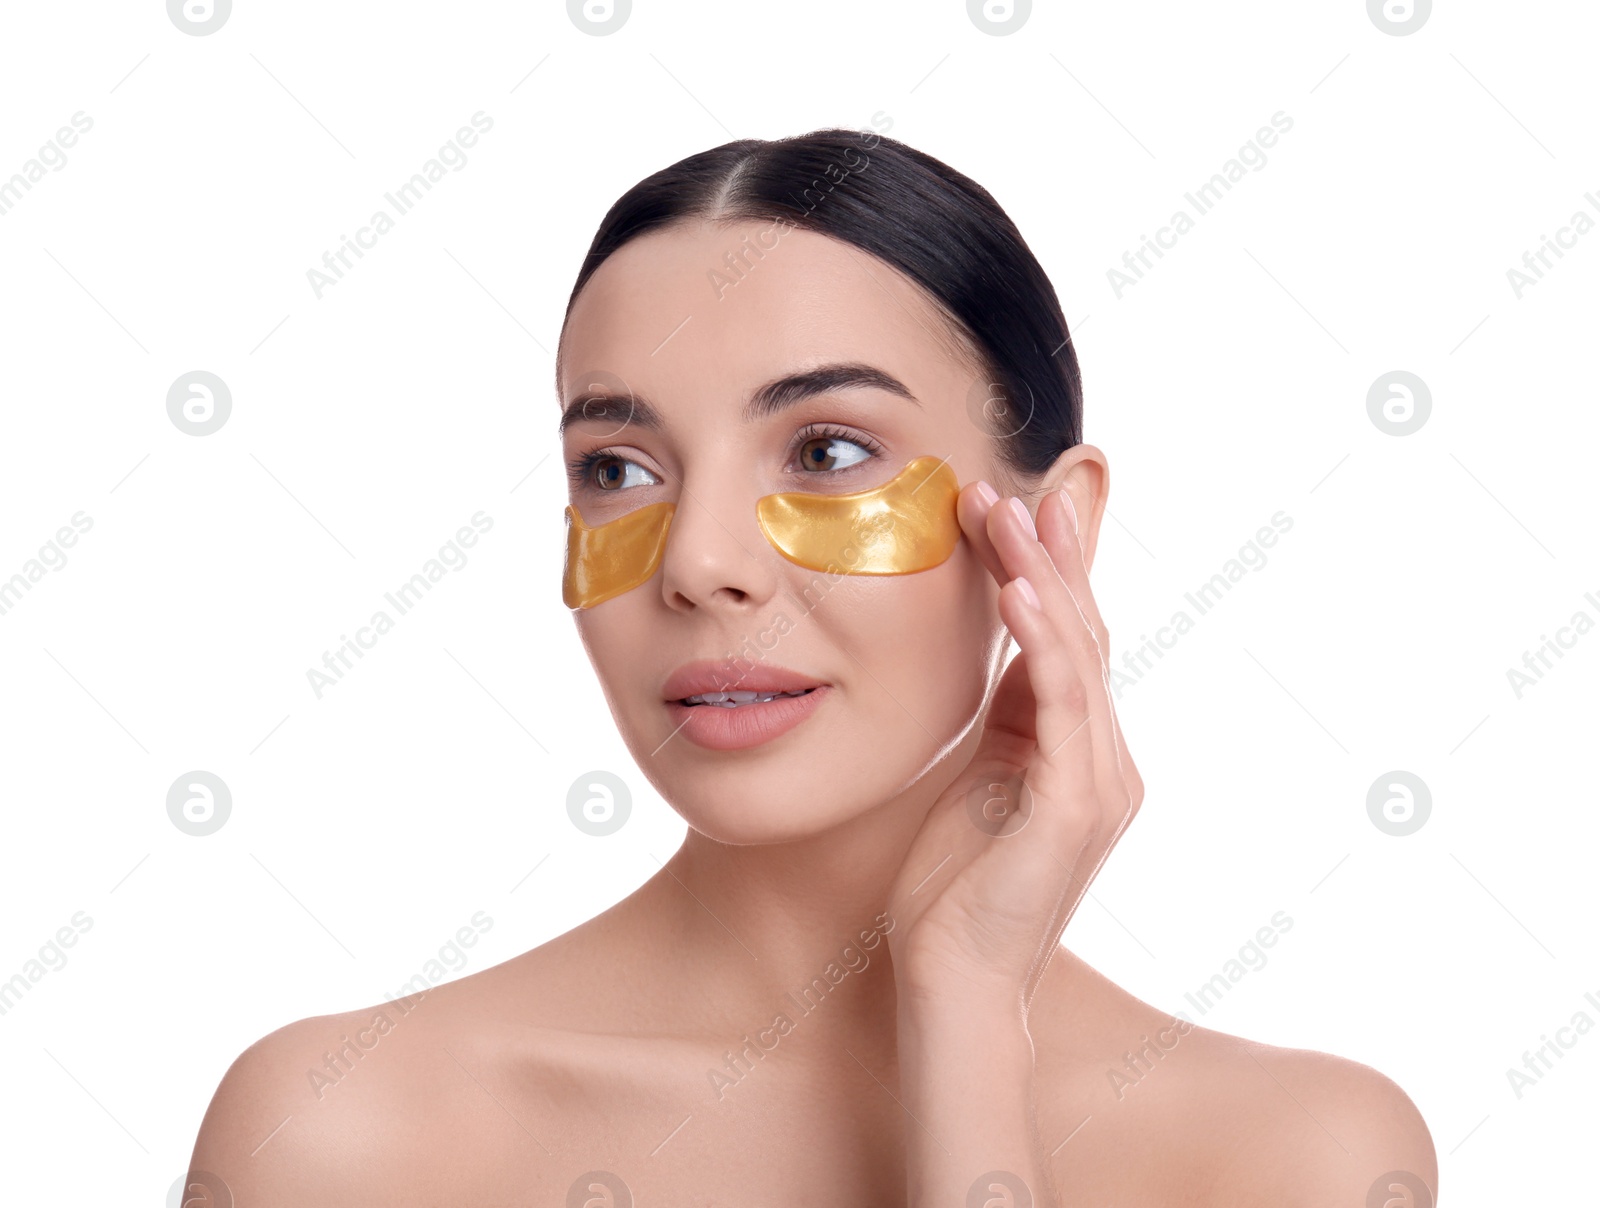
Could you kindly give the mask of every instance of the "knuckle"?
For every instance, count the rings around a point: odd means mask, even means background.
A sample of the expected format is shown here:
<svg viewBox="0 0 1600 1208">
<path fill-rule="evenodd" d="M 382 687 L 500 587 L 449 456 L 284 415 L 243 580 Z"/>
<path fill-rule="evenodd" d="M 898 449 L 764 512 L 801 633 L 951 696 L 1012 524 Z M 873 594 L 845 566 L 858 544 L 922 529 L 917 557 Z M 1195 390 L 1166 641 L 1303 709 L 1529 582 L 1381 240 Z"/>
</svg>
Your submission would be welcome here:
<svg viewBox="0 0 1600 1208">
<path fill-rule="evenodd" d="M 1120 827 L 1129 819 L 1136 808 L 1132 802 L 1131 796 L 1125 791 L 1112 790 L 1104 795 L 1103 806 L 1104 815 L 1115 826 Z"/>
<path fill-rule="evenodd" d="M 1098 831 L 1101 814 L 1097 803 L 1090 798 L 1068 795 L 1059 812 L 1064 827 L 1073 833 L 1091 837 Z"/>
</svg>

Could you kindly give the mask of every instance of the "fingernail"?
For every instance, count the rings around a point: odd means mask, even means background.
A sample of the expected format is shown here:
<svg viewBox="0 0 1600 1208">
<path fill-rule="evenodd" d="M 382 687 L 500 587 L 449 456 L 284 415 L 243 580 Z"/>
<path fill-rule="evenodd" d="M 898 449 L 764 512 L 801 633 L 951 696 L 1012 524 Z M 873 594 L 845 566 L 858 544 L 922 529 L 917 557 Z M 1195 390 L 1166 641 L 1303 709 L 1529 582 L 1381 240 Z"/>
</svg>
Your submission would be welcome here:
<svg viewBox="0 0 1600 1208">
<path fill-rule="evenodd" d="M 1075 507 L 1066 488 L 1062 487 L 1057 492 L 1060 497 L 1075 534 L 1079 531 L 1078 526 L 1078 521 Z"/>
<path fill-rule="evenodd" d="M 1018 586 L 1030 606 L 1037 611 L 1042 611 L 1042 605 L 1035 589 L 1027 578 L 1019 576 L 1014 581 Z"/>
<path fill-rule="evenodd" d="M 976 485 L 976 492 L 985 505 L 991 506 L 998 502 L 999 496 L 995 489 L 984 480 L 979 479 Z"/>
<path fill-rule="evenodd" d="M 1018 497 L 1014 496 L 1008 500 L 1009 505 L 1013 508 L 1029 535 L 1036 537 L 1037 533 L 1033 519 L 1026 506 Z"/>
</svg>

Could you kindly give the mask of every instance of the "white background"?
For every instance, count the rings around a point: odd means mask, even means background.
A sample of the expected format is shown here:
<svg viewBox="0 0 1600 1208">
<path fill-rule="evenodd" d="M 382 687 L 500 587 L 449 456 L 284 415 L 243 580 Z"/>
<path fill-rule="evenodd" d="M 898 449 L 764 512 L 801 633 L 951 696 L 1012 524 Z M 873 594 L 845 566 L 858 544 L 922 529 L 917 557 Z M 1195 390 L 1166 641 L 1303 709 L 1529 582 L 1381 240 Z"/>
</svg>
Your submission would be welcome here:
<svg viewBox="0 0 1600 1208">
<path fill-rule="evenodd" d="M 1174 1012 L 1279 910 L 1294 926 L 1203 1023 L 1270 1043 L 1329 1050 L 1381 1068 L 1412 1095 L 1435 1135 L 1445 1204 L 1549 1202 L 1590 1183 L 1600 1028 L 1518 1099 L 1505 1073 L 1581 1010 L 1597 1023 L 1593 762 L 1600 633 L 1588 634 L 1519 699 L 1505 673 L 1581 609 L 1600 622 L 1593 463 L 1600 431 L 1592 361 L 1600 232 L 1589 233 L 1518 299 L 1506 273 L 1600 192 L 1592 73 L 1600 19 L 1590 4 L 1441 3 L 1416 34 L 1382 33 L 1358 0 L 1297 4 L 1041 5 L 1015 34 L 982 33 L 958 3 L 638 4 L 617 34 L 585 34 L 556 2 L 413 5 L 239 1 L 216 34 L 179 33 L 158 0 L 6 6 L 0 33 L 0 180 L 21 168 L 79 110 L 94 126 L 0 221 L 4 358 L 0 578 L 15 574 L 80 510 L 94 526 L 0 621 L 5 803 L 0 857 L 0 980 L 12 976 L 79 910 L 94 924 L 0 1021 L 7 1200 L 31 1203 L 71 1179 L 75 1199 L 158 1206 L 185 1167 L 206 1101 L 239 1050 L 289 1020 L 374 1004 L 414 975 L 477 910 L 495 921 L 463 972 L 506 960 L 592 916 L 654 873 L 684 831 L 627 757 L 560 599 L 562 481 L 551 356 L 578 261 L 605 209 L 642 175 L 727 139 L 893 120 L 891 132 L 985 184 L 1018 223 L 1059 290 L 1085 375 L 1087 437 L 1110 455 L 1114 491 L 1093 583 L 1120 654 L 1156 629 L 1280 510 L 1294 526 L 1243 581 L 1120 699 L 1123 726 L 1148 783 L 1147 803 L 1065 940 L 1131 992 Z M 316 698 L 305 674 L 481 509 L 494 528 L 340 683 Z M 337 286 L 316 297 L 305 275 L 480 109 L 494 128 Z M 1143 279 L 1117 297 L 1106 274 L 1280 110 L 1294 127 Z M 634 791 L 631 821 L 604 840 L 579 833 L 564 809 L 569 785 L 596 768 L 617 772 Z M 228 824 L 204 839 L 181 833 L 165 812 L 169 785 L 196 768 L 221 776 L 234 797 Z M 167 418 L 167 387 L 194 368 L 225 379 L 234 409 L 219 432 L 195 438 Z M 1394 838 L 1367 817 L 1368 786 L 1398 768 L 1430 786 L 1433 812 L 1419 832 Z M 1383 433 L 1367 414 L 1368 386 L 1394 368 L 1427 382 L 1433 412 L 1412 436 Z"/>
</svg>

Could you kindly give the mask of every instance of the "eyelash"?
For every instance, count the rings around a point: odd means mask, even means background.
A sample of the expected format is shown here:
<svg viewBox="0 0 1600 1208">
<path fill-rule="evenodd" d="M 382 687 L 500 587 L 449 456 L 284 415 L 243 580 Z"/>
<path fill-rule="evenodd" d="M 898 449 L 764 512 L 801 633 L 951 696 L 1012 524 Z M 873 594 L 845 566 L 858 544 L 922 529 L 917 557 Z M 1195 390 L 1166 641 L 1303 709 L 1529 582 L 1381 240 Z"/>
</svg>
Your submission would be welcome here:
<svg viewBox="0 0 1600 1208">
<path fill-rule="evenodd" d="M 791 460 L 804 444 L 815 439 L 826 438 L 842 440 L 857 445 L 867 451 L 870 459 L 881 456 L 884 450 L 881 443 L 866 435 L 831 423 L 814 423 L 804 427 L 796 434 L 789 456 Z M 593 485 L 591 480 L 593 467 L 601 461 L 614 458 L 625 462 L 633 460 L 603 448 L 586 452 L 567 462 L 569 479 L 576 488 L 586 488 Z M 816 472 L 825 474 L 845 472 L 857 468 L 862 462 L 834 470 Z"/>
</svg>

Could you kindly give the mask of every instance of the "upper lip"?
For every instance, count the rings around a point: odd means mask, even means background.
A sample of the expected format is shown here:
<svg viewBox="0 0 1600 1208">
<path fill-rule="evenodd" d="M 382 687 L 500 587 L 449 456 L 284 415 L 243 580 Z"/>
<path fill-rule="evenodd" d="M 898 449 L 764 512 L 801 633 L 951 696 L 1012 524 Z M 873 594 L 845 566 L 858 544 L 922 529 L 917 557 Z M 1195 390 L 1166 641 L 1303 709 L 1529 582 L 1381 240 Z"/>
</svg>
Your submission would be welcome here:
<svg viewBox="0 0 1600 1208">
<path fill-rule="evenodd" d="M 731 659 L 715 660 L 692 661 L 679 667 L 670 674 L 662 689 L 664 699 L 674 701 L 701 694 L 726 691 L 787 692 L 823 686 L 822 681 L 790 669 L 773 665 Z"/>
</svg>

